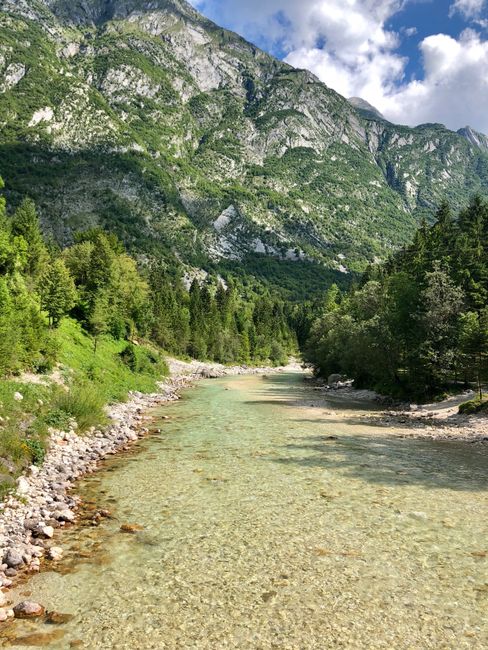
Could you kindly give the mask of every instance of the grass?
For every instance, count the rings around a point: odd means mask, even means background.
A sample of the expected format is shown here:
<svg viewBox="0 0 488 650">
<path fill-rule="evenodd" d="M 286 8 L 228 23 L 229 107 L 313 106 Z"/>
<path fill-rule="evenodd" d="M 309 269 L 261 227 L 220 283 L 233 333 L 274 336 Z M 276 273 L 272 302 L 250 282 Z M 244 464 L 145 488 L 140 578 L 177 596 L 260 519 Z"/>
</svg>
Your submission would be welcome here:
<svg viewBox="0 0 488 650">
<path fill-rule="evenodd" d="M 75 419 L 80 433 L 105 423 L 104 406 L 109 403 L 127 400 L 128 391 L 153 392 L 157 390 L 157 383 L 168 371 L 165 361 L 154 347 L 144 344 L 139 345 L 106 337 L 98 341 L 95 349 L 93 338 L 83 331 L 80 325 L 71 319 L 64 319 L 55 334 L 59 349 L 60 372 L 67 388 L 57 384 L 42 385 L 7 379 L 0 380 L 0 498 L 14 487 L 16 478 L 27 465 L 43 463 L 50 428 L 67 429 Z M 21 400 L 15 398 L 16 393 L 23 395 Z"/>
<path fill-rule="evenodd" d="M 124 401 L 129 391 L 154 392 L 157 387 L 157 381 L 168 372 L 166 364 L 155 348 L 146 345 L 130 346 L 137 349 L 136 355 L 139 361 L 134 365 L 124 362 L 124 354 L 128 347 L 127 341 L 117 340 L 108 337 L 99 339 L 95 353 L 93 339 L 84 332 L 79 324 L 69 319 L 64 319 L 56 333 L 60 348 L 59 360 L 69 381 L 89 382 L 96 386 L 97 391 L 105 403 Z"/>
</svg>

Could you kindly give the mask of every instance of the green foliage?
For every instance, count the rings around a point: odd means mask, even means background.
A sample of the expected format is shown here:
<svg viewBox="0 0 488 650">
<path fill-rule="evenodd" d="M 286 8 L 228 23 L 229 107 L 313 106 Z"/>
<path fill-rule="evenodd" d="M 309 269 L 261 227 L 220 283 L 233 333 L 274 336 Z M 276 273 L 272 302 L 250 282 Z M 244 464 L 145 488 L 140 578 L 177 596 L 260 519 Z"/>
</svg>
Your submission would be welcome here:
<svg viewBox="0 0 488 650">
<path fill-rule="evenodd" d="M 77 294 L 74 282 L 67 268 L 62 259 L 55 259 L 47 268 L 41 279 L 40 289 L 41 299 L 41 306 L 46 311 L 53 326 L 58 326 L 61 319 L 64 316 L 75 306 Z"/>
<path fill-rule="evenodd" d="M 100 392 L 94 383 L 86 381 L 74 383 L 67 392 L 60 392 L 52 403 L 52 408 L 62 416 L 63 414 L 68 418 L 73 418 L 77 423 L 80 431 L 85 431 L 89 428 L 103 423 L 105 419 L 103 408 L 105 404 L 104 396 Z"/>
<path fill-rule="evenodd" d="M 316 365 L 323 377 L 336 371 L 356 379 L 357 385 L 369 385 L 391 394 L 419 399 L 438 394 L 453 382 L 461 380 L 475 382 L 480 396 L 483 382 L 488 378 L 488 310 L 486 303 L 488 292 L 488 205 L 476 196 L 455 221 L 446 202 L 438 211 L 436 223 L 430 228 L 424 223 L 417 233 L 411 246 L 403 249 L 382 267 L 368 270 L 360 288 L 354 288 L 340 301 L 327 299 L 324 314 L 313 323 L 306 347 L 306 358 Z"/>
<path fill-rule="evenodd" d="M 71 373 L 67 374 L 68 381 L 89 381 L 95 385 L 98 392 L 106 403 L 121 401 L 125 400 L 129 391 L 137 391 L 149 393 L 157 391 L 157 380 L 167 374 L 167 369 L 163 361 L 156 363 L 149 363 L 142 372 L 133 372 L 122 360 L 120 354 L 127 347 L 127 342 L 123 340 L 117 340 L 109 335 L 99 337 L 97 348 L 94 349 L 93 338 L 74 320 L 66 318 L 61 323 L 55 334 L 60 347 L 59 360 L 64 368 L 70 369 Z M 148 345 L 148 355 L 154 355 L 154 348 Z"/>
<path fill-rule="evenodd" d="M 459 413 L 469 415 L 486 411 L 488 411 L 488 397 L 482 396 L 464 403 L 459 406 Z"/>
<path fill-rule="evenodd" d="M 27 447 L 33 464 L 37 465 L 41 465 L 44 459 L 46 451 L 44 446 L 41 440 L 37 438 L 32 438 L 27 438 L 25 443 Z"/>
<path fill-rule="evenodd" d="M 138 373 L 145 374 L 149 376 L 160 377 L 167 373 L 167 368 L 164 361 L 159 353 L 155 350 L 146 347 L 142 347 L 129 342 L 120 353 L 120 357 L 124 364 L 129 367 L 133 373 Z"/>
</svg>

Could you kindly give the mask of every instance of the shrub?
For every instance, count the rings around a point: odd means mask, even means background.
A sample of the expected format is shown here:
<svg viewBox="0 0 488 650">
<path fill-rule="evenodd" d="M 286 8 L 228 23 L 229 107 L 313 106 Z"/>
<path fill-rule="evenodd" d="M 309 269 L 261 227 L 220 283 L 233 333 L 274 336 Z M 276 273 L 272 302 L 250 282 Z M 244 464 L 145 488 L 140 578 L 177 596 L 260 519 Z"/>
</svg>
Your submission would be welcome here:
<svg viewBox="0 0 488 650">
<path fill-rule="evenodd" d="M 105 416 L 103 408 L 105 401 L 98 388 L 89 382 L 80 382 L 73 385 L 69 391 L 58 395 L 53 404 L 54 411 L 61 412 L 58 417 L 62 417 L 62 413 L 66 414 L 69 418 L 75 419 L 78 424 L 80 431 L 84 431 L 93 426 L 98 425 L 105 421 Z"/>
<path fill-rule="evenodd" d="M 165 362 L 157 351 L 146 347 L 142 347 L 137 346 L 132 343 L 128 343 L 125 348 L 121 351 L 119 356 L 123 362 L 132 372 L 154 376 L 159 376 L 167 374 L 167 367 Z"/>
<path fill-rule="evenodd" d="M 488 398 L 483 397 L 481 400 L 479 397 L 464 403 L 459 406 L 459 413 L 468 415 L 478 413 L 484 411 L 488 411 Z"/>
<path fill-rule="evenodd" d="M 31 457 L 32 463 L 36 465 L 41 465 L 44 459 L 45 455 L 45 448 L 42 442 L 39 438 L 26 438 L 25 444 L 29 453 Z"/>
</svg>

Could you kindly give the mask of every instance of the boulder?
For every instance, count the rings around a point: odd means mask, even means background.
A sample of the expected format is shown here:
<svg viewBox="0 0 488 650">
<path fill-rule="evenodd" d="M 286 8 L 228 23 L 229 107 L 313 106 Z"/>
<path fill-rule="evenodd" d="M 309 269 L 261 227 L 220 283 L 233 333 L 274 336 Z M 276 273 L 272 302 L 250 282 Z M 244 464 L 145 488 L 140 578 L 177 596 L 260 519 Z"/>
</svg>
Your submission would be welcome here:
<svg viewBox="0 0 488 650">
<path fill-rule="evenodd" d="M 63 549 L 60 547 L 55 546 L 48 549 L 47 554 L 48 558 L 53 561 L 58 561 L 62 558 L 63 554 Z"/>
<path fill-rule="evenodd" d="M 330 374 L 328 378 L 328 384 L 331 385 L 337 384 L 337 383 L 342 381 L 343 378 L 342 375 L 338 374 Z"/>
<path fill-rule="evenodd" d="M 66 508 L 63 509 L 58 511 L 54 514 L 55 519 L 59 521 L 71 523 L 75 521 L 75 514 L 70 509 Z"/>
<path fill-rule="evenodd" d="M 15 569 L 23 564 L 23 557 L 21 552 L 13 548 L 9 548 L 6 553 L 4 557 L 4 563 L 7 564 L 7 567 Z"/>
<path fill-rule="evenodd" d="M 17 479 L 17 493 L 21 495 L 24 495 L 28 493 L 30 488 L 30 484 L 28 480 L 24 477 L 22 476 Z"/>
<path fill-rule="evenodd" d="M 31 601 L 22 601 L 13 608 L 15 618 L 20 619 L 39 617 L 44 615 L 45 611 L 44 607 L 38 603 Z"/>
</svg>

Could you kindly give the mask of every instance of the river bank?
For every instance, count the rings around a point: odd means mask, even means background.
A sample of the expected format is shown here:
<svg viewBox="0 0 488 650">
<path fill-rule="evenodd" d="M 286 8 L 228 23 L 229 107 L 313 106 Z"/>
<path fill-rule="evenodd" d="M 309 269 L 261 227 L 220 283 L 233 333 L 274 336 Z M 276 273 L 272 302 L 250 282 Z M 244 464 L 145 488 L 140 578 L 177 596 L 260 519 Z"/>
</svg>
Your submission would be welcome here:
<svg viewBox="0 0 488 650">
<path fill-rule="evenodd" d="M 394 409 L 381 409 L 383 398 L 372 391 L 356 389 L 351 387 L 326 390 L 318 385 L 316 388 L 317 400 L 325 409 L 331 399 L 339 402 L 352 400 L 378 407 L 370 413 L 361 415 L 362 421 L 369 420 L 383 427 L 394 428 L 394 436 L 409 438 L 477 443 L 488 443 L 488 415 L 483 413 L 468 415 L 459 413 L 459 405 L 474 398 L 476 394 L 470 390 L 438 402 L 420 405 L 412 404 Z"/>
<path fill-rule="evenodd" d="M 149 411 L 161 405 L 179 400 L 180 391 L 199 379 L 220 377 L 228 375 L 257 374 L 277 372 L 277 368 L 250 368 L 243 366 L 227 367 L 216 364 L 193 362 L 189 363 L 171 359 L 167 361 L 171 372 L 171 377 L 159 384 L 160 392 L 154 394 L 130 393 L 128 402 L 115 404 L 107 407 L 107 414 L 111 423 L 103 428 L 90 430 L 86 435 L 77 435 L 76 423 L 67 431 L 52 431 L 48 452 L 42 465 L 38 467 L 33 465 L 17 481 L 16 491 L 8 496 L 0 506 L 0 554 L 3 559 L 0 569 L 0 587 L 8 588 L 28 573 L 38 573 L 42 560 L 57 561 L 62 557 L 63 549 L 52 544 L 55 529 L 76 521 L 76 510 L 79 504 L 79 497 L 71 492 L 75 481 L 96 470 L 100 461 L 126 448 L 148 433 L 148 424 L 152 417 Z M 8 596 L 0 590 L 0 621 L 6 620 L 15 614 L 8 604 Z M 110 514 L 101 510 L 98 517 L 105 517 Z"/>
<path fill-rule="evenodd" d="M 50 624 L 47 616 L 7 623 L 0 629 L 0 645 L 27 649 L 33 643 L 58 650 L 76 646 L 96 650 L 167 650 L 232 648 L 299 649 L 336 648 L 390 650 L 451 648 L 485 650 L 488 642 L 486 614 L 487 446 L 402 439 L 396 435 L 397 425 L 387 428 L 362 417 L 379 407 L 342 398 L 326 408 L 310 408 L 317 395 L 299 373 L 289 372 L 208 380 L 185 392 L 184 399 L 156 410 L 147 436 L 129 452 L 108 457 L 97 471 L 75 485 L 84 505 L 79 510 L 80 524 L 54 533 L 65 552 L 61 561 L 43 568 L 8 594 L 15 604 L 27 598 L 56 613 L 60 624 Z M 92 526 L 92 516 L 105 508 L 112 514 Z"/>
</svg>

